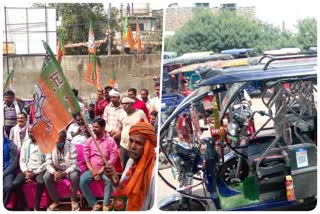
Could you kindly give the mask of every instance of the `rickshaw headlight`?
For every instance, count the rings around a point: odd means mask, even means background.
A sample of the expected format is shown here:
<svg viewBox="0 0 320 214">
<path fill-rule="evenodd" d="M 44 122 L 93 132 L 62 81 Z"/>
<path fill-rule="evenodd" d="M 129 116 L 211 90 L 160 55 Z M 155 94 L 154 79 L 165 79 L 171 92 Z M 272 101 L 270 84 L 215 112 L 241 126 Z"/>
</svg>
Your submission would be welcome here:
<svg viewBox="0 0 320 214">
<path fill-rule="evenodd" d="M 183 163 L 183 161 L 181 157 L 176 153 L 173 153 L 169 154 L 168 158 L 169 158 L 173 165 L 176 169 L 178 171 L 180 171 L 181 167 L 181 163 Z"/>
<path fill-rule="evenodd" d="M 238 132 L 239 128 L 238 124 L 233 122 L 229 122 L 227 126 L 228 132 L 231 136 L 236 136 Z"/>
</svg>

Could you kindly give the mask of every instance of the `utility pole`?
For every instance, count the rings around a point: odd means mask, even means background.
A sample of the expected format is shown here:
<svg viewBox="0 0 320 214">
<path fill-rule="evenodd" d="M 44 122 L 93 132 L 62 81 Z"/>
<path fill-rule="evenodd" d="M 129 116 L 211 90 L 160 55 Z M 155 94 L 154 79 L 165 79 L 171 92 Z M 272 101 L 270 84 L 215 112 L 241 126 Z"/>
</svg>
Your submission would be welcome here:
<svg viewBox="0 0 320 214">
<path fill-rule="evenodd" d="M 111 12 L 111 2 L 109 3 L 108 12 L 108 32 L 109 30 L 108 35 L 108 56 L 112 55 L 111 54 L 111 30 L 110 26 Z"/>
<path fill-rule="evenodd" d="M 121 25 L 120 23 L 121 29 L 120 34 L 121 50 L 121 56 L 124 52 L 123 37 L 122 33 L 123 29 L 123 3 L 121 3 L 120 6 L 120 19 Z"/>
<path fill-rule="evenodd" d="M 7 9 L 8 8 L 4 7 L 5 23 L 5 29 L 6 45 L 6 56 L 7 72 L 8 76 L 10 72 L 9 69 L 9 56 L 8 43 L 8 39 L 7 35 L 8 33 L 7 14 Z"/>
</svg>

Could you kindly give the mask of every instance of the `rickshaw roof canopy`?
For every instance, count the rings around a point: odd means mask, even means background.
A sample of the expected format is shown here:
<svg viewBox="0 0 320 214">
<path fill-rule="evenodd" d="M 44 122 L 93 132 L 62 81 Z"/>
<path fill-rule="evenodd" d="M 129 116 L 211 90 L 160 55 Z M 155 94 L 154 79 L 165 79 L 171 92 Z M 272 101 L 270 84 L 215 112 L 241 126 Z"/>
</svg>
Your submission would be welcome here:
<svg viewBox="0 0 320 214">
<path fill-rule="evenodd" d="M 221 51 L 221 54 L 233 54 L 231 55 L 243 54 L 249 52 L 253 52 L 253 49 L 251 48 L 242 48 L 240 49 L 230 49 Z"/>
<path fill-rule="evenodd" d="M 233 59 L 232 55 L 226 54 L 216 54 L 202 53 L 204 54 L 189 55 L 185 55 L 172 59 L 164 60 L 164 66 L 168 65 L 181 64 L 191 64 L 204 62 L 211 61 L 220 60 Z"/>
<path fill-rule="evenodd" d="M 285 79 L 289 78 L 312 77 L 316 77 L 316 67 L 317 65 L 315 60 L 314 62 L 295 65 L 286 64 L 286 66 L 279 64 L 265 71 L 262 66 L 257 66 L 235 67 L 227 69 L 226 68 L 226 72 L 221 73 L 206 80 L 199 84 L 199 86 L 217 85 L 222 84 L 227 84 L 239 82 L 243 82 L 267 80 Z"/>
</svg>

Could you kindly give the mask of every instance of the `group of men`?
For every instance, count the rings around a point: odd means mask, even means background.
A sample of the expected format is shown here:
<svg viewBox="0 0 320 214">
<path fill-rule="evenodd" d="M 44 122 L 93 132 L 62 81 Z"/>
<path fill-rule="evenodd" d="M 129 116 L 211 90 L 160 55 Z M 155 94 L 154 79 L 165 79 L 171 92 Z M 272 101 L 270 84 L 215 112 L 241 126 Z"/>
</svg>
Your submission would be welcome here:
<svg viewBox="0 0 320 214">
<path fill-rule="evenodd" d="M 103 91 L 98 91 L 96 101 L 86 107 L 78 96 L 78 91 L 74 90 L 82 111 L 85 115 L 85 119 L 89 124 L 89 129 L 80 113 L 74 114 L 74 123 L 70 124 L 67 129 L 60 132 L 56 143 L 56 147 L 51 154 L 42 154 L 37 144 L 33 131 L 33 126 L 29 121 L 36 121 L 32 114 L 32 107 L 28 110 L 24 109 L 15 99 L 15 94 L 11 91 L 5 91 L 4 96 L 4 140 L 3 155 L 4 159 L 3 169 L 4 173 L 3 182 L 3 202 L 5 207 L 10 198 L 10 194 L 15 192 L 21 209 L 28 209 L 25 194 L 23 190 L 23 184 L 36 181 L 37 188 L 33 209 L 39 211 L 41 197 L 45 186 L 53 203 L 47 209 L 51 211 L 58 210 L 61 202 L 54 184 L 64 179 L 68 179 L 71 184 L 71 211 L 81 210 L 78 203 L 77 191 L 80 189 L 93 211 L 104 210 L 147 210 L 153 206 L 154 194 L 155 163 L 157 142 L 155 125 L 160 103 L 159 95 L 160 85 L 155 83 L 156 95 L 151 101 L 144 96 L 149 90 L 141 89 L 141 100 L 137 98 L 136 89 L 130 88 L 125 96 L 108 85 Z M 104 195 L 103 204 L 99 203 L 89 186 L 90 182 L 104 180 Z M 83 155 L 85 166 L 83 171 L 77 162 L 79 155 Z M 78 153 L 77 144 L 83 144 L 83 154 Z M 115 195 L 111 201 L 111 191 Z"/>
</svg>

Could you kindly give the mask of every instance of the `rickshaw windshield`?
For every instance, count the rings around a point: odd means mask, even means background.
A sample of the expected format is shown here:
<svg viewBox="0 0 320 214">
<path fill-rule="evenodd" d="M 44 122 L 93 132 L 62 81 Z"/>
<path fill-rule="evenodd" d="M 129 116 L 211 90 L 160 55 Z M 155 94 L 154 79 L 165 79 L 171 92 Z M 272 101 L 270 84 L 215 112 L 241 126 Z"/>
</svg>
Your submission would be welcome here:
<svg viewBox="0 0 320 214">
<path fill-rule="evenodd" d="M 233 83 L 229 89 L 228 89 L 226 94 L 222 102 L 221 103 L 221 116 L 225 113 L 226 109 L 230 104 L 233 100 L 235 96 L 237 96 L 248 83 L 249 82 L 241 82 L 237 83 Z"/>
<path fill-rule="evenodd" d="M 161 127 L 161 129 L 160 134 L 170 123 L 174 118 L 178 115 L 188 106 L 193 102 L 197 102 L 207 96 L 211 93 L 214 93 L 211 86 L 207 86 L 199 88 L 193 92 L 187 97 L 178 105 L 174 111 L 168 118 Z"/>
</svg>

